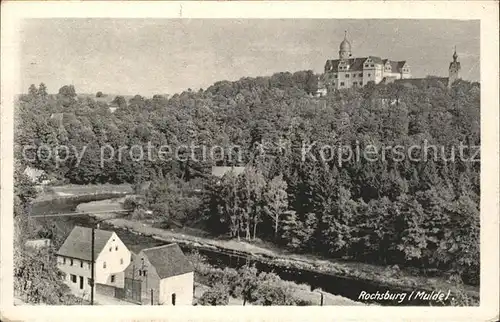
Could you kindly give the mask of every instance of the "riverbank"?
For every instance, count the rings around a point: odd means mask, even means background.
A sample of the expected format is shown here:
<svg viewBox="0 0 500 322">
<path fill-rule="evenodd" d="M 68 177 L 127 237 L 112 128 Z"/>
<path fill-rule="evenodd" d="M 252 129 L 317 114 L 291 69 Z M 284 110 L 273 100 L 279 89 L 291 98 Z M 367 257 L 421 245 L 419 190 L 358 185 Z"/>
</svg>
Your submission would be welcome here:
<svg viewBox="0 0 500 322">
<path fill-rule="evenodd" d="M 197 249 L 221 252 L 230 255 L 242 257 L 284 268 L 290 268 L 330 275 L 358 281 L 364 281 L 381 288 L 396 289 L 400 291 L 411 292 L 415 290 L 423 290 L 431 292 L 435 290 L 449 290 L 455 294 L 466 294 L 467 297 L 479 300 L 479 288 L 466 285 L 462 289 L 440 277 L 432 277 L 414 276 L 397 268 L 380 266 L 354 262 L 345 262 L 337 260 L 323 258 L 315 255 L 294 254 L 275 247 L 271 249 L 242 241 L 234 240 L 221 240 L 191 235 L 181 232 L 153 227 L 151 223 L 131 220 L 126 218 L 116 218 L 111 214 L 100 214 L 95 216 L 114 227 L 127 230 L 137 234 L 150 237 L 163 242 L 175 243 Z"/>
<path fill-rule="evenodd" d="M 95 196 L 100 195 L 125 195 L 133 193 L 133 187 L 129 184 L 110 184 L 88 185 L 81 185 L 67 184 L 69 185 L 53 186 L 37 186 L 40 192 L 34 202 L 49 201 L 62 198 L 69 197 Z"/>
</svg>

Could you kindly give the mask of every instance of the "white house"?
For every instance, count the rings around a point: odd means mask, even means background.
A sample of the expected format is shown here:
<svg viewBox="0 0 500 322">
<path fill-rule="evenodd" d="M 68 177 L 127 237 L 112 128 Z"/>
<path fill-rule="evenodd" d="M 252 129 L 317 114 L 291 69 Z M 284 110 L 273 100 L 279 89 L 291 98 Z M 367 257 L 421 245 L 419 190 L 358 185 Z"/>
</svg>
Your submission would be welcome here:
<svg viewBox="0 0 500 322">
<path fill-rule="evenodd" d="M 75 226 L 57 253 L 58 263 L 58 268 L 66 274 L 65 281 L 75 295 L 87 298 L 90 293 L 91 263 L 91 252 L 92 234 L 90 228 Z M 131 253 L 120 239 L 115 232 L 95 229 L 94 257 L 95 261 L 94 272 L 95 280 L 96 284 L 102 284 L 119 288 L 124 288 L 124 272 L 131 260 Z"/>
<path fill-rule="evenodd" d="M 194 270 L 192 265 L 177 244 L 169 244 L 162 246 L 144 249 L 137 255 L 133 254 L 133 260 L 126 270 L 125 285 L 125 296 L 143 304 L 164 305 L 192 305 L 194 286 Z"/>
</svg>

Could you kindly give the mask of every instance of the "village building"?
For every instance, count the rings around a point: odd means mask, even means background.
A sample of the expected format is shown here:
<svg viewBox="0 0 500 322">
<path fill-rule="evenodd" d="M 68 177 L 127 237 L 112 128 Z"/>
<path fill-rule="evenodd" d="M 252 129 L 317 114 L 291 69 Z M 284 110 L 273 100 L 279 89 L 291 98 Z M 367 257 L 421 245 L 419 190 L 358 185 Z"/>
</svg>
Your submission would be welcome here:
<svg viewBox="0 0 500 322">
<path fill-rule="evenodd" d="M 327 92 L 355 87 L 362 87 L 371 82 L 375 84 L 399 83 L 409 85 L 418 85 L 428 78 L 422 78 L 416 79 L 412 77 L 410 65 L 404 60 L 399 61 L 381 58 L 377 56 L 357 57 L 353 57 L 351 44 L 347 38 L 347 31 L 344 40 L 340 43 L 339 50 L 339 58 L 327 60 L 324 67 L 324 72 L 319 78 L 317 96 L 324 96 Z M 453 60 L 448 67 L 449 73 L 448 78 L 441 79 L 446 86 L 450 87 L 452 83 L 459 79 L 459 74 L 461 67 L 458 61 L 458 56 L 455 49 Z"/>
<path fill-rule="evenodd" d="M 92 237 L 92 232 L 90 228 L 75 226 L 57 253 L 57 265 L 60 270 L 66 274 L 64 282 L 68 285 L 73 293 L 77 296 L 88 299 L 90 294 L 91 265 L 92 261 L 91 251 Z M 96 291 L 98 293 L 101 285 L 107 285 L 116 288 L 124 288 L 124 272 L 126 268 L 130 263 L 131 257 L 131 253 L 120 239 L 115 232 L 96 229 L 94 239 L 94 257 L 95 261 L 94 272 Z"/>
<path fill-rule="evenodd" d="M 122 297 L 142 304 L 163 305 L 192 305 L 193 300 L 194 282 L 194 270 L 192 265 L 177 244 L 170 244 L 152 248 L 144 249 L 137 254 L 132 254 L 132 260 L 125 272 L 125 288 Z"/>
</svg>

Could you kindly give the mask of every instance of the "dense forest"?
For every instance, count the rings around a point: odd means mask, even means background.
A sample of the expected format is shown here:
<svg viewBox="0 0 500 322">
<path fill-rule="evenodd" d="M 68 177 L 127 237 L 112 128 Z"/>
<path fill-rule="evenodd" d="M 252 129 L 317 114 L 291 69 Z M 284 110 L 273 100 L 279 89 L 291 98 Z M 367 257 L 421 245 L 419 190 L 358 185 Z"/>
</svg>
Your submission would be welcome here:
<svg viewBox="0 0 500 322">
<path fill-rule="evenodd" d="M 450 89 L 438 79 L 430 77 L 417 86 L 369 84 L 365 87 L 336 91 L 324 97 L 316 97 L 317 78 L 310 70 L 270 76 L 218 82 L 204 90 L 189 90 L 169 97 L 158 95 L 148 98 L 137 95 L 128 100 L 121 96 L 114 97 L 115 112 L 99 97 L 80 96 L 72 85 L 62 87 L 57 94 L 48 94 L 45 85 L 31 86 L 28 93 L 18 97 L 16 119 L 16 156 L 23 165 L 45 170 L 51 180 L 78 184 L 101 183 L 152 183 L 139 196 L 129 202 L 137 218 L 149 217 L 162 222 L 172 221 L 189 226 L 200 226 L 212 233 L 248 240 L 263 239 L 295 251 L 373 263 L 408 265 L 419 268 L 454 272 L 473 285 L 479 283 L 479 227 L 480 163 L 471 147 L 480 145 L 480 84 L 457 80 Z M 144 158 L 139 160 L 129 153 L 102 161 L 102 146 L 118 151 L 120 147 L 143 146 L 145 151 L 148 144 L 154 147 L 169 146 L 223 147 L 226 152 L 215 159 L 192 158 L 201 155 L 202 150 L 183 151 L 183 158 L 168 160 Z M 220 179 L 210 175 L 213 165 L 246 166 L 245 172 L 237 176 L 229 174 Z M 349 157 L 348 152 L 363 150 L 369 147 L 378 147 L 375 159 Z M 60 158 L 55 160 L 49 149 L 22 151 L 26 146 L 59 148 Z M 85 150 L 82 159 L 73 152 Z M 404 150 L 383 149 L 398 146 Z M 338 154 L 332 147 L 343 147 Z"/>
</svg>

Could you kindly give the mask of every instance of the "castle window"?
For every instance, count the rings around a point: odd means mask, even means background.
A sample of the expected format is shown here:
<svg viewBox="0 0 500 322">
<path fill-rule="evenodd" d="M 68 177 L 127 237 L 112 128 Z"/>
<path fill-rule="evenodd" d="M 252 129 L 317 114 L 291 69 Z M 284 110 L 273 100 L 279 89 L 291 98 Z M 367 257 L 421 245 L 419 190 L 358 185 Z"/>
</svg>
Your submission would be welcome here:
<svg viewBox="0 0 500 322">
<path fill-rule="evenodd" d="M 348 78 L 351 76 L 348 74 L 346 74 L 345 77 Z"/>
<path fill-rule="evenodd" d="M 374 67 L 374 64 L 371 64 L 370 67 Z"/>
<path fill-rule="evenodd" d="M 66 258 L 65 257 L 61 258 L 63 259 L 63 264 L 66 264 Z"/>
<path fill-rule="evenodd" d="M 336 74 L 334 74 L 334 78 L 338 78 L 338 75 Z"/>
<path fill-rule="evenodd" d="M 71 275 L 71 282 L 76 283 L 77 281 L 76 275 L 71 274 L 70 277 Z"/>
<path fill-rule="evenodd" d="M 353 85 L 357 85 L 357 82 L 353 82 Z"/>
<path fill-rule="evenodd" d="M 106 262 L 103 262 L 103 268 L 106 268 Z"/>
<path fill-rule="evenodd" d="M 70 259 L 70 266 L 73 266 L 73 259 Z"/>
<path fill-rule="evenodd" d="M 80 261 L 80 267 L 83 268 L 83 261 Z"/>
<path fill-rule="evenodd" d="M 359 82 L 359 85 L 363 85 L 363 82 Z"/>
<path fill-rule="evenodd" d="M 371 77 L 371 74 L 370 73 L 366 74 L 369 76 L 367 77 Z"/>
<path fill-rule="evenodd" d="M 118 246 L 115 246 L 115 251 L 118 251 Z"/>
<path fill-rule="evenodd" d="M 340 82 L 340 86 L 344 86 L 344 82 Z"/>
<path fill-rule="evenodd" d="M 361 73 L 359 73 L 359 77 L 362 77 L 364 75 Z"/>
<path fill-rule="evenodd" d="M 111 275 L 111 283 L 114 283 L 115 281 L 115 275 Z"/>
</svg>

